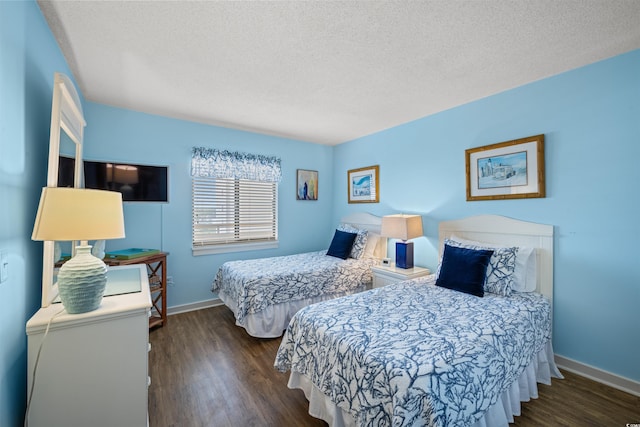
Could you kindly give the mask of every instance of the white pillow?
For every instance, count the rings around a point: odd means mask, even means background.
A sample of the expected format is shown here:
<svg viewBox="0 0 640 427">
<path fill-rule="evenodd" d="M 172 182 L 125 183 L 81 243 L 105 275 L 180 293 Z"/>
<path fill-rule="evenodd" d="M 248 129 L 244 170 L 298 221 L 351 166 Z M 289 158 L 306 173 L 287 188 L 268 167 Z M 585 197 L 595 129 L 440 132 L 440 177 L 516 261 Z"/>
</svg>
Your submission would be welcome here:
<svg viewBox="0 0 640 427">
<path fill-rule="evenodd" d="M 518 249 L 514 273 L 514 280 L 512 286 L 512 291 L 523 292 L 531 292 L 535 291 L 537 282 L 537 268 L 536 249 L 532 247 L 519 246 Z M 491 248 L 500 248 L 505 247 L 499 245 L 483 242 L 473 241 L 455 236 L 451 236 L 450 238 L 464 244 L 483 246 Z"/>
<path fill-rule="evenodd" d="M 531 247 L 519 247 L 519 251 L 516 260 L 516 268 L 515 272 L 516 278 L 513 289 L 514 291 L 525 292 L 532 292 L 536 290 L 537 282 L 537 266 L 536 249 Z"/>
<path fill-rule="evenodd" d="M 375 258 L 375 251 L 381 237 L 379 234 L 369 231 L 365 248 L 363 258 Z"/>
</svg>

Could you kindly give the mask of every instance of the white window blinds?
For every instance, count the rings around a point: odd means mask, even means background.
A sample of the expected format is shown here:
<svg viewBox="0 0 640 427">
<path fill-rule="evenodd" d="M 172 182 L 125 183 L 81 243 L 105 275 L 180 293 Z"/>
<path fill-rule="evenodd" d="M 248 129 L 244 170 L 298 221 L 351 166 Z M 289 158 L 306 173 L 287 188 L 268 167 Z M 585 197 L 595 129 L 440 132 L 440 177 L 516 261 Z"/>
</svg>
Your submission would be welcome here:
<svg viewBox="0 0 640 427">
<path fill-rule="evenodd" d="M 213 174 L 198 172 L 196 165 L 201 164 L 202 153 L 201 148 L 192 159 L 192 229 L 194 254 L 201 254 L 277 247 L 278 230 L 277 223 L 277 182 L 238 178 L 238 167 L 232 177 L 220 177 L 220 173 Z M 233 153 L 224 152 L 225 169 L 229 169 L 229 159 L 234 160 Z M 246 169 L 247 154 L 240 157 L 244 160 L 239 166 Z M 213 158 L 207 157 L 207 163 L 211 164 Z M 277 172 L 279 172 L 279 159 L 277 159 Z M 264 157 L 260 160 L 264 163 Z"/>
</svg>

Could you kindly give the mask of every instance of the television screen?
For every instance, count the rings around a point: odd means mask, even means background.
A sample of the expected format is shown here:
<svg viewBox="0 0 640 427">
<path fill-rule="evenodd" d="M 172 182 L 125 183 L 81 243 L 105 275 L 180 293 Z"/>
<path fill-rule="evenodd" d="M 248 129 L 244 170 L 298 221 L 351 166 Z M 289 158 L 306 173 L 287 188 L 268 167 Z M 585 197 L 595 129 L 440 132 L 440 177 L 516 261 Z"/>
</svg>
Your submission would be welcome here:
<svg viewBox="0 0 640 427">
<path fill-rule="evenodd" d="M 168 202 L 167 167 L 117 163 L 113 162 L 99 162 L 84 160 L 84 176 L 86 188 L 109 190 L 122 192 L 123 201 Z"/>
<path fill-rule="evenodd" d="M 84 159 L 84 184 L 85 188 L 115 191 L 122 193 L 123 201 L 138 202 L 168 202 L 168 166 L 154 166 L 125 163 L 90 161 Z M 73 171 L 74 159 L 61 156 L 59 164 L 59 186 L 73 186 Z"/>
</svg>

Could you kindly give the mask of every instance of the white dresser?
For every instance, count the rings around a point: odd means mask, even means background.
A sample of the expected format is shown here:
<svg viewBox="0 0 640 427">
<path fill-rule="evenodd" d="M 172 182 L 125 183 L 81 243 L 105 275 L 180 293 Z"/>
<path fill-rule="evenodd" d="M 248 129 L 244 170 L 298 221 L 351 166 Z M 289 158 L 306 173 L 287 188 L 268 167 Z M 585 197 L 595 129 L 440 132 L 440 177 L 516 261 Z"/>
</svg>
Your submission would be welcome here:
<svg viewBox="0 0 640 427">
<path fill-rule="evenodd" d="M 100 307 L 95 311 L 73 315 L 64 312 L 53 319 L 41 351 L 34 384 L 33 371 L 39 349 L 49 320 L 63 309 L 62 304 L 53 304 L 40 310 L 27 322 L 26 329 L 28 337 L 28 394 L 34 388 L 28 415 L 28 427 L 51 426 L 80 427 L 113 427 L 118 426 L 147 427 L 148 387 L 149 315 L 151 304 L 147 273 L 144 264 L 109 268 L 106 292 Z"/>
</svg>

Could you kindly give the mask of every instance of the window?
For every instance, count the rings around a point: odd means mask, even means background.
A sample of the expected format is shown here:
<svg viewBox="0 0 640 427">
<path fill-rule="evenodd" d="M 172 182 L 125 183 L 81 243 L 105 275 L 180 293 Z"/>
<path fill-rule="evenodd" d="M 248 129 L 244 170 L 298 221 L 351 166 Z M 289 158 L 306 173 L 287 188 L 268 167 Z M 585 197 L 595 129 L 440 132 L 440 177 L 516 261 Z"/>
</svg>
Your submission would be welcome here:
<svg viewBox="0 0 640 427">
<path fill-rule="evenodd" d="M 278 196 L 277 185 L 280 178 L 280 159 L 237 153 L 223 152 L 195 147 L 192 159 L 192 246 L 194 255 L 271 248 L 278 247 L 278 227 L 277 214 Z"/>
<path fill-rule="evenodd" d="M 233 179 L 193 178 L 193 253 L 211 253 L 241 250 L 250 250 L 269 247 L 277 247 L 277 183 Z"/>
</svg>

